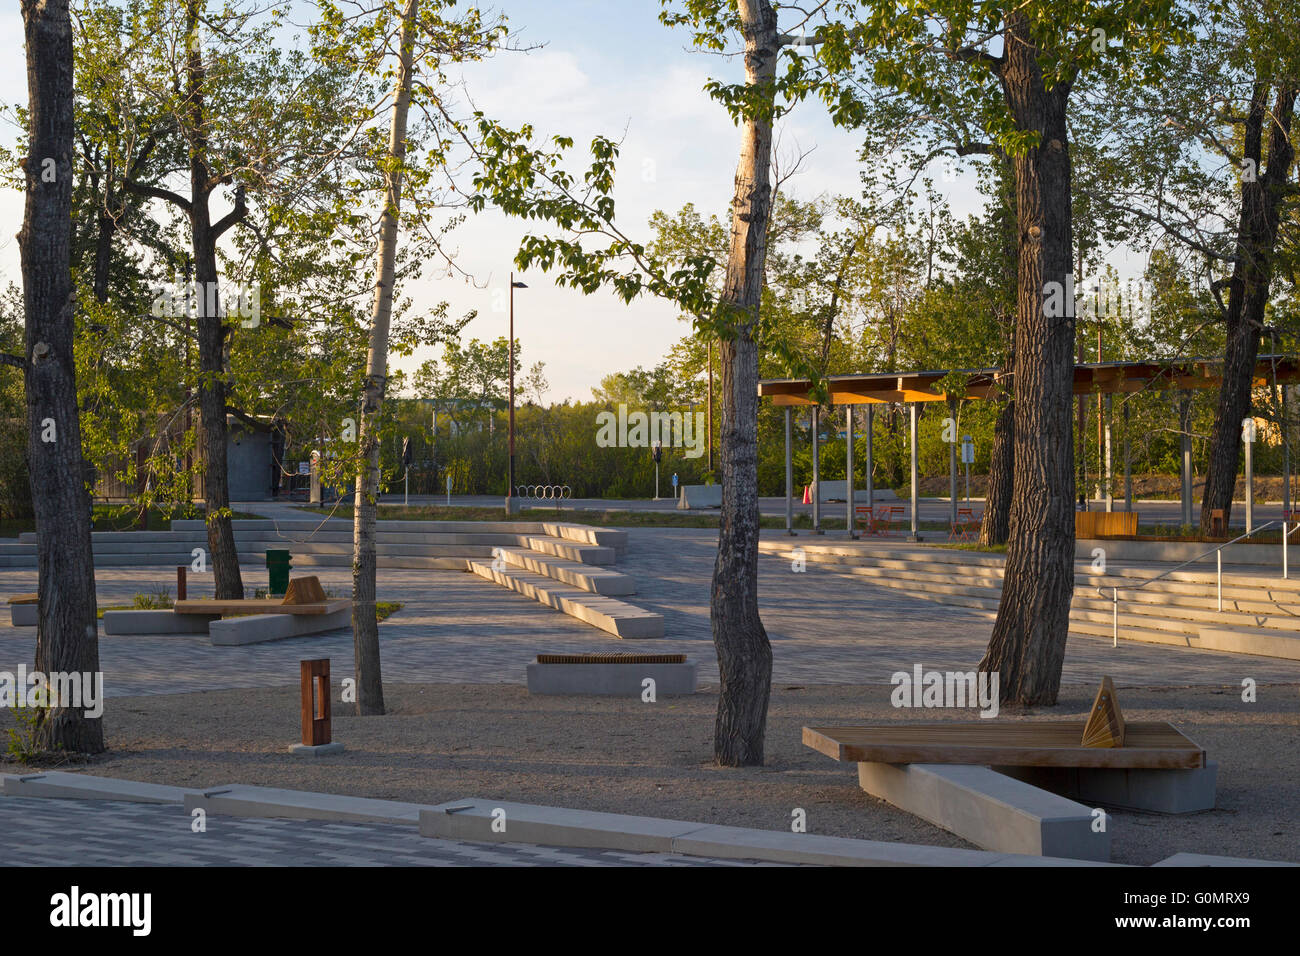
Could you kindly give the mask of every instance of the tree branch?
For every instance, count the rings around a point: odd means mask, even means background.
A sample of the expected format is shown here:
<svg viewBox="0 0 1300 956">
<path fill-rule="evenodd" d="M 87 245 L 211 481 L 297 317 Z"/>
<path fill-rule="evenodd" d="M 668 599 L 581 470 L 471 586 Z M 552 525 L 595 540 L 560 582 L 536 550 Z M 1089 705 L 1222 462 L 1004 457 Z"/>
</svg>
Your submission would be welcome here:
<svg viewBox="0 0 1300 956">
<path fill-rule="evenodd" d="M 172 191 L 153 186 L 138 183 L 128 178 L 125 183 L 128 190 L 137 195 L 164 200 L 177 206 L 188 213 L 191 207 L 190 201 Z"/>
</svg>

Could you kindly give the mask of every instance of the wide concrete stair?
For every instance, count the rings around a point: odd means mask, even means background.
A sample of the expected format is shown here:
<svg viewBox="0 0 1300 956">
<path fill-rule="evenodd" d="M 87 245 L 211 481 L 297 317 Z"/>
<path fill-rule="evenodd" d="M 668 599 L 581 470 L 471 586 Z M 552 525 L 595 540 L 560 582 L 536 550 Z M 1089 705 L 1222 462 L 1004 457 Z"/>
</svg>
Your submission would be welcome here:
<svg viewBox="0 0 1300 956">
<path fill-rule="evenodd" d="M 1105 574 L 1094 573 L 1090 562 L 1078 562 L 1075 569 L 1075 587 L 1070 616 L 1070 633 L 1109 638 L 1117 622 L 1119 639 L 1300 660 L 1300 581 L 1256 573 L 1224 573 L 1220 612 L 1214 571 L 1184 569 L 1152 581 L 1174 565 L 1109 565 Z M 1004 569 L 1004 557 L 955 549 L 852 546 L 765 540 L 760 541 L 760 553 L 789 557 L 793 547 L 801 548 L 807 562 L 869 580 L 874 585 L 903 591 L 916 598 L 981 610 L 993 618 L 999 605 Z M 1117 621 L 1113 590 L 1119 596 Z"/>
<path fill-rule="evenodd" d="M 623 639 L 653 639 L 664 637 L 663 616 L 617 599 L 636 592 L 635 580 L 609 566 L 626 547 L 626 532 L 575 525 L 547 525 L 544 535 L 525 535 L 524 546 L 496 548 L 492 560 L 470 560 L 469 571 Z"/>
</svg>

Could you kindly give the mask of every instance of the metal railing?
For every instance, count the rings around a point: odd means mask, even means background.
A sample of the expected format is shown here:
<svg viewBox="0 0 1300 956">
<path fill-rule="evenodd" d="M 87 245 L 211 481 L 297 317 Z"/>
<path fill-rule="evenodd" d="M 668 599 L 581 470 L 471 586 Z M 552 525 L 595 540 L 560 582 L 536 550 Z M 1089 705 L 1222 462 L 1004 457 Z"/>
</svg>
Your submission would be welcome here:
<svg viewBox="0 0 1300 956">
<path fill-rule="evenodd" d="M 1216 555 L 1216 581 L 1217 611 L 1222 612 L 1223 608 L 1222 595 L 1222 550 L 1230 546 L 1279 523 L 1275 521 L 1269 521 L 1171 568 L 1132 587 L 1126 587 L 1124 591 L 1137 591 L 1212 554 Z M 1287 579 L 1289 574 L 1287 546 L 1290 534 L 1300 528 L 1300 523 L 1293 524 L 1283 519 L 1280 523 L 1282 528 L 1282 578 Z M 1118 633 L 1119 587 L 1111 587 L 1112 595 L 1112 647 L 1118 647 Z M 1096 589 L 1100 597 L 1104 598 L 1106 587 L 1099 584 Z"/>
</svg>

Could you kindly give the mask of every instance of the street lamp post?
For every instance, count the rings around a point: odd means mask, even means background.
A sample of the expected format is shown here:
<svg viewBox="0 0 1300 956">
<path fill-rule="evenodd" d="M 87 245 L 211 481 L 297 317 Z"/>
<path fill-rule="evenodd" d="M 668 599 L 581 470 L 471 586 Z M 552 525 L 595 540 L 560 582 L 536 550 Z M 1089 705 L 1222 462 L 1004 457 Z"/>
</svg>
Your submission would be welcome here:
<svg viewBox="0 0 1300 956">
<path fill-rule="evenodd" d="M 515 407 L 514 384 L 514 352 L 515 340 L 513 328 L 513 294 L 515 288 L 527 288 L 526 283 L 514 281 L 512 272 L 510 278 L 509 311 L 509 354 L 508 363 L 509 393 L 508 432 L 508 483 L 506 499 L 506 510 L 508 514 L 518 513 L 519 509 L 517 500 L 513 494 L 515 483 Z"/>
</svg>

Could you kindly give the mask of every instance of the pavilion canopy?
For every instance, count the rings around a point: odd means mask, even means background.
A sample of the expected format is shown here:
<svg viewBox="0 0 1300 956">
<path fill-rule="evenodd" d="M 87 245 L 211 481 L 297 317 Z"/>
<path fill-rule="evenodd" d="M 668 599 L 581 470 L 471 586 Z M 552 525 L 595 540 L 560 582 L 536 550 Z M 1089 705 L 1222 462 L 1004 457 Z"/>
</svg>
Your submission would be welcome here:
<svg viewBox="0 0 1300 956">
<path fill-rule="evenodd" d="M 994 368 L 969 370 L 939 370 L 828 376 L 826 380 L 831 404 L 898 403 L 945 401 L 948 397 L 937 384 L 955 374 L 966 376 L 965 399 L 984 399 L 996 397 L 1000 387 L 1011 388 L 1011 377 Z M 1129 393 L 1152 389 L 1217 388 L 1221 383 L 1223 358 L 1182 358 L 1178 359 L 1076 364 L 1072 392 L 1077 395 L 1099 393 Z M 1255 370 L 1255 385 L 1300 382 L 1300 357 L 1293 355 L 1266 355 L 1258 358 Z M 758 396 L 771 399 L 775 405 L 811 405 L 809 379 L 769 379 L 759 381 Z"/>
</svg>

